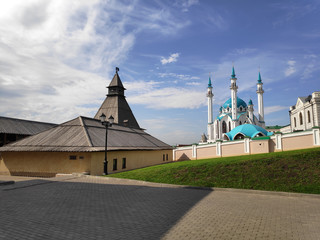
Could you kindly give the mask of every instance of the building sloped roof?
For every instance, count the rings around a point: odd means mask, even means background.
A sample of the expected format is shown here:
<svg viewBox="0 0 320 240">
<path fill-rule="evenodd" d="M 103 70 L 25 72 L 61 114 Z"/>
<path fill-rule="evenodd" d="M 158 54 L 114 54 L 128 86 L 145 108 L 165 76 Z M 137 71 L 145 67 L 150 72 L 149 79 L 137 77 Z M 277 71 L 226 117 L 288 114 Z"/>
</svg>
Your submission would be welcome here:
<svg viewBox="0 0 320 240">
<path fill-rule="evenodd" d="M 234 140 L 235 136 L 237 136 L 239 133 L 245 136 L 252 138 L 256 137 L 259 133 L 263 135 L 264 136 L 270 136 L 274 134 L 270 132 L 259 126 L 251 124 L 244 124 L 239 126 L 238 126 L 230 131 L 231 132 L 225 133 L 228 136 L 229 140 Z"/>
<path fill-rule="evenodd" d="M 106 130 L 99 120 L 80 116 L 78 117 L 48 130 L 13 143 L 4 146 L 0 148 L 0 152 L 23 151 L 39 151 L 84 152 L 104 151 Z M 126 127 L 115 124 L 108 129 L 108 150 L 152 150 L 171 149 L 171 146 L 159 140 L 140 129 Z"/>
<path fill-rule="evenodd" d="M 33 135 L 51 128 L 55 126 L 57 124 L 41 122 L 25 120 L 13 118 L 5 117 L 0 116 L 0 133 L 12 134 L 27 135 Z"/>
<path fill-rule="evenodd" d="M 247 107 L 247 105 L 244 100 L 240 99 L 242 98 L 237 97 L 237 108 L 239 108 L 241 106 L 245 108 Z M 232 106 L 231 98 L 230 98 L 221 106 L 225 109 L 229 107 L 230 109 Z"/>
<path fill-rule="evenodd" d="M 99 109 L 94 118 L 98 120 L 102 112 L 108 119 L 112 115 L 114 119 L 114 122 L 120 125 L 141 129 L 125 97 L 124 92 L 125 89 L 118 74 L 118 67 L 116 72 L 108 88 L 109 90 L 107 96 L 102 104 Z"/>
</svg>

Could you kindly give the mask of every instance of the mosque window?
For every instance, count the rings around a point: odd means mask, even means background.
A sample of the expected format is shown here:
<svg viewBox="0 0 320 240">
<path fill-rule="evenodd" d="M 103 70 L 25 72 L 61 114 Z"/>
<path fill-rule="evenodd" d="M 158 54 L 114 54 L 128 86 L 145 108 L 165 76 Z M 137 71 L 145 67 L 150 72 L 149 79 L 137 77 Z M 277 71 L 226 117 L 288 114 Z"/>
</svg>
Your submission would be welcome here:
<svg viewBox="0 0 320 240">
<path fill-rule="evenodd" d="M 240 120 L 239 125 L 242 125 L 242 122 Z"/>
<path fill-rule="evenodd" d="M 233 140 L 244 139 L 244 135 L 243 135 L 240 133 L 238 133 L 234 138 L 235 139 Z"/>
<path fill-rule="evenodd" d="M 294 116 L 294 127 L 296 127 L 296 118 Z"/>
<path fill-rule="evenodd" d="M 302 113 L 300 111 L 299 115 L 300 125 L 304 124 L 303 123 Z"/>
<path fill-rule="evenodd" d="M 229 121 L 229 131 L 231 131 L 231 123 Z"/>
<path fill-rule="evenodd" d="M 241 107 L 239 108 L 241 113 L 243 110 L 242 106 L 239 106 Z"/>
<path fill-rule="evenodd" d="M 308 116 L 308 123 L 310 123 L 311 122 L 310 111 L 307 112 Z"/>
<path fill-rule="evenodd" d="M 227 126 L 225 121 L 223 121 L 222 124 L 222 133 L 226 133 L 227 131 Z"/>
</svg>

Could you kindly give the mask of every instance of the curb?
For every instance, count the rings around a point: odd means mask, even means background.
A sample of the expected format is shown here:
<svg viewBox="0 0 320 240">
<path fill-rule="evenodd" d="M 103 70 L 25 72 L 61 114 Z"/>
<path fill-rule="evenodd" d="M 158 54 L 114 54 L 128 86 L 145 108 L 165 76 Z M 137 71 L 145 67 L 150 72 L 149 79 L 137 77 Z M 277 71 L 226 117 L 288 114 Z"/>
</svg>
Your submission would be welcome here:
<svg viewBox="0 0 320 240">
<path fill-rule="evenodd" d="M 13 184 L 16 182 L 14 181 L 0 181 L 0 186 L 4 185 L 8 185 Z"/>
<path fill-rule="evenodd" d="M 320 194 L 315 194 L 299 193 L 289 192 L 271 191 L 259 190 L 245 189 L 227 188 L 205 187 L 194 186 L 186 185 L 177 185 L 164 183 L 160 183 L 150 182 L 138 180 L 119 178 L 107 177 L 95 176 L 87 175 L 84 177 L 95 178 L 102 178 L 119 181 L 123 181 L 123 180 L 127 181 L 131 183 L 136 183 L 140 185 L 148 186 L 153 187 L 157 187 L 178 188 L 190 189 L 199 190 L 215 191 L 220 192 L 234 192 L 252 194 L 256 194 L 274 196 L 296 197 L 301 197 L 316 198 L 320 199 Z"/>
</svg>

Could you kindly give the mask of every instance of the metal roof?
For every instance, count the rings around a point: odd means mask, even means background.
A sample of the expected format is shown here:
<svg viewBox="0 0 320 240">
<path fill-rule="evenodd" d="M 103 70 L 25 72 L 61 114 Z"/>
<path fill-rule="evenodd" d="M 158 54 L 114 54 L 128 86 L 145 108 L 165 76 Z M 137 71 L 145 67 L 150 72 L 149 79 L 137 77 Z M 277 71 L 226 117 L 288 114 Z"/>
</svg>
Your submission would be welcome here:
<svg viewBox="0 0 320 240">
<path fill-rule="evenodd" d="M 98 120 L 102 112 L 108 119 L 112 115 L 114 119 L 114 122 L 120 125 L 135 128 L 141 129 L 125 97 L 124 92 L 125 89 L 117 72 L 116 72 L 109 86 L 108 85 L 109 92 L 107 96 L 102 104 L 99 109 L 94 118 Z M 111 91 L 114 90 L 114 92 Z"/>
<path fill-rule="evenodd" d="M 52 128 L 48 130 L 13 143 L 4 146 L 0 148 L 0 152 L 23 151 L 41 151 L 86 152 L 104 151 L 106 130 L 99 120 L 91 118 L 79 116 L 79 117 Z M 108 129 L 108 150 L 152 150 L 171 149 L 171 146 L 150 135 L 141 129 L 126 127 L 115 124 Z"/>
<path fill-rule="evenodd" d="M 240 99 L 242 98 L 237 97 L 237 108 L 239 108 L 241 106 L 245 108 L 247 107 L 247 105 L 244 100 Z M 223 105 L 222 107 L 225 109 L 229 107 L 230 108 L 232 107 L 232 103 L 231 100 L 233 99 L 229 98 Z"/>
<path fill-rule="evenodd" d="M 38 133 L 49 129 L 57 125 L 57 124 L 41 122 L 25 120 L 13 118 L 5 117 L 0 116 L 0 133 L 12 134 L 27 135 L 33 135 Z"/>
<path fill-rule="evenodd" d="M 235 136 L 237 136 L 239 133 L 243 135 L 248 137 L 253 138 L 259 134 L 260 133 L 264 136 L 270 136 L 274 134 L 270 132 L 259 126 L 251 124 L 245 124 L 243 125 L 238 126 L 227 133 L 225 133 L 228 137 L 230 140 L 234 140 Z"/>
</svg>

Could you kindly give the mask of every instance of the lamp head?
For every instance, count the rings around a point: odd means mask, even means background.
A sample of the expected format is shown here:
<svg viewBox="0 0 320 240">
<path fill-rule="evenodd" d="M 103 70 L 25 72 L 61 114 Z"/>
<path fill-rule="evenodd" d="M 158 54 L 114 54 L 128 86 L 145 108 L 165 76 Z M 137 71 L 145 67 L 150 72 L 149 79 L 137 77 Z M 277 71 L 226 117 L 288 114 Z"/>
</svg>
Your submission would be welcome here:
<svg viewBox="0 0 320 240">
<path fill-rule="evenodd" d="M 106 117 L 104 113 L 102 113 L 100 117 L 99 116 L 101 123 L 104 123 L 106 119 Z"/>
<path fill-rule="evenodd" d="M 114 123 L 114 119 L 112 115 L 108 118 L 108 122 L 111 124 L 113 124 Z"/>
</svg>

